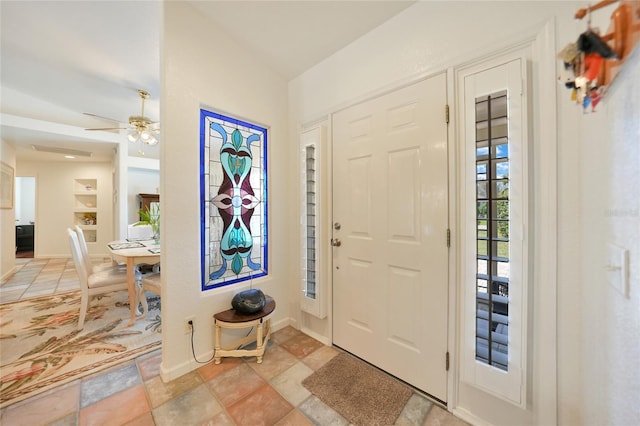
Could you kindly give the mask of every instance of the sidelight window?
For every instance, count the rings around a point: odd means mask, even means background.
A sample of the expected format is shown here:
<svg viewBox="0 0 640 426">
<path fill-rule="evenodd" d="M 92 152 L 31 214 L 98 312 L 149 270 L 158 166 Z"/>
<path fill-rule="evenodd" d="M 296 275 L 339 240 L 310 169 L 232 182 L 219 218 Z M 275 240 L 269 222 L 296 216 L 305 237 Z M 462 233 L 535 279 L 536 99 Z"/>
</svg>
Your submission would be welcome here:
<svg viewBox="0 0 640 426">
<path fill-rule="evenodd" d="M 504 62 L 500 59 L 471 67 L 459 73 L 461 89 L 462 175 L 464 200 L 461 206 L 462 245 L 463 327 L 463 351 L 461 357 L 461 376 L 465 382 L 521 406 L 525 405 L 526 377 L 524 373 L 526 365 L 528 271 L 527 267 L 528 201 L 528 178 L 525 81 L 525 59 L 518 55 Z"/>
<path fill-rule="evenodd" d="M 317 191 L 316 184 L 316 173 L 315 169 L 316 165 L 315 150 L 315 146 L 311 145 L 305 147 L 304 157 L 305 159 L 305 201 L 304 235 L 306 246 L 306 251 L 305 274 L 306 284 L 304 287 L 305 296 L 311 299 L 316 299 L 316 231 L 317 227 L 316 204 L 315 200 Z"/>
<path fill-rule="evenodd" d="M 327 291 L 326 272 L 326 266 L 328 261 L 327 250 L 329 249 L 325 223 L 328 218 L 323 213 L 322 207 L 327 206 L 326 181 L 322 179 L 322 166 L 326 157 L 326 129 L 322 124 L 308 129 L 300 134 L 300 197 L 301 271 L 302 290 L 301 295 L 301 307 L 303 311 L 319 318 L 326 318 L 326 295 Z M 321 241 L 325 242 L 324 246 Z"/>
<path fill-rule="evenodd" d="M 507 97 L 506 90 L 489 95 L 476 98 L 475 105 L 476 145 L 476 235 L 477 241 L 476 260 L 476 359 L 503 370 L 508 369 L 509 257 L 509 163 Z"/>
</svg>

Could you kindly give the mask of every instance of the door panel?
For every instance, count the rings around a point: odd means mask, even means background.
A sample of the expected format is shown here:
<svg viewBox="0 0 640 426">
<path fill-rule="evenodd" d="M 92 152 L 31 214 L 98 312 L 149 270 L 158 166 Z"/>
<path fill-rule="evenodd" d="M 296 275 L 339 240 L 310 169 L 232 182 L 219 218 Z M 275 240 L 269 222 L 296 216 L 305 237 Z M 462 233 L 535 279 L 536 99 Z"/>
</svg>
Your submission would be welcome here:
<svg viewBox="0 0 640 426">
<path fill-rule="evenodd" d="M 333 290 L 334 298 L 334 343 L 443 401 L 446 397 L 447 286 L 448 254 L 446 236 L 448 211 L 447 194 L 447 145 L 444 109 L 446 102 L 446 76 L 442 74 L 375 99 L 354 106 L 335 114 L 333 124 L 334 131 L 333 164 L 334 220 L 342 225 L 333 235 L 343 243 L 334 248 Z"/>
</svg>

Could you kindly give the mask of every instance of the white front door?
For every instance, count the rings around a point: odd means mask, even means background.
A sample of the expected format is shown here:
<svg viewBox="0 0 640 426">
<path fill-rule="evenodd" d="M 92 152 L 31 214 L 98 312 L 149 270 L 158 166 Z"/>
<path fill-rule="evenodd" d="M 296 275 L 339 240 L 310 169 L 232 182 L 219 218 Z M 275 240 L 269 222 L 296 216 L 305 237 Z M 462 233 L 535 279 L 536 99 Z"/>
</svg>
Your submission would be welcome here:
<svg viewBox="0 0 640 426">
<path fill-rule="evenodd" d="M 446 384 L 448 255 L 447 238 L 448 218 L 446 94 L 446 74 L 441 74 L 420 82 L 336 113 L 333 122 L 334 263 L 333 268 L 333 336 L 335 344 L 441 400 L 446 402 Z"/>
</svg>

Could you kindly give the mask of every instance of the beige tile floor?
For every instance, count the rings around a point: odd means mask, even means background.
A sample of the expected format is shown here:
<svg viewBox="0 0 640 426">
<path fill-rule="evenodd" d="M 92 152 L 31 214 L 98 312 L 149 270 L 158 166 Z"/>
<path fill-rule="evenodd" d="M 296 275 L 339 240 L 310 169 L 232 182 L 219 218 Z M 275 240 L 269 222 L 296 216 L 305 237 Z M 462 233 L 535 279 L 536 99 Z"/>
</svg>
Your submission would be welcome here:
<svg viewBox="0 0 640 426">
<path fill-rule="evenodd" d="M 72 259 L 68 258 L 40 259 L 26 258 L 16 258 L 17 271 L 11 276 L 3 280 L 0 284 L 0 303 L 4 303 L 41 296 L 51 295 L 57 293 L 67 292 L 80 289 L 78 276 Z"/>
<path fill-rule="evenodd" d="M 0 424 L 8 426 L 33 425 L 293 425 L 349 425 L 348 421 L 307 391 L 301 382 L 337 354 L 339 349 L 327 346 L 291 327 L 286 327 L 273 334 L 262 364 L 257 364 L 255 358 L 224 358 L 221 364 L 206 363 L 196 370 L 166 384 L 159 377 L 161 354 L 159 350 L 99 373 L 80 379 L 4 408 L 0 412 Z M 15 294 L 22 285 L 22 297 L 55 287 L 57 291 L 70 288 L 72 279 L 67 271 L 70 262 L 59 259 L 27 261 L 22 269 L 22 284 L 10 279 L 0 285 L 4 303 L 5 285 L 10 283 Z M 397 420 L 395 425 L 462 425 L 466 424 L 415 391 Z M 32 272 L 31 268 L 42 271 L 46 278 Z M 30 291 L 32 284 L 41 289 Z"/>
</svg>

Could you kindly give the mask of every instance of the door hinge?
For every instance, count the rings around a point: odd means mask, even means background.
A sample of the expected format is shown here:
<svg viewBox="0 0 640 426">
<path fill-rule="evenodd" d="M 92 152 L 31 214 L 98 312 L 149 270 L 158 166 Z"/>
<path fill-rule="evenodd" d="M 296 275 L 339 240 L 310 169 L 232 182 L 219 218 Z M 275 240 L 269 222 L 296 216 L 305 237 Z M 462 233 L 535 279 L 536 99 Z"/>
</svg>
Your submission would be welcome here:
<svg viewBox="0 0 640 426">
<path fill-rule="evenodd" d="M 445 122 L 448 124 L 450 120 L 449 105 L 445 105 Z"/>
<path fill-rule="evenodd" d="M 446 240 L 447 247 L 450 247 L 451 243 L 451 233 L 450 229 L 447 229 Z"/>
<path fill-rule="evenodd" d="M 450 359 L 449 352 L 446 352 L 446 371 L 449 371 L 450 363 Z"/>
</svg>

